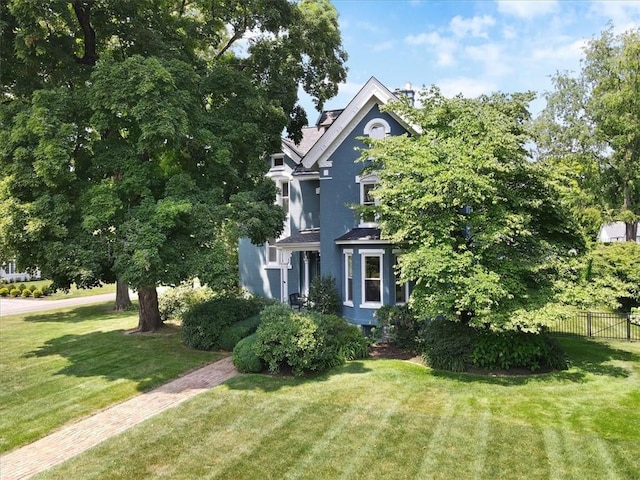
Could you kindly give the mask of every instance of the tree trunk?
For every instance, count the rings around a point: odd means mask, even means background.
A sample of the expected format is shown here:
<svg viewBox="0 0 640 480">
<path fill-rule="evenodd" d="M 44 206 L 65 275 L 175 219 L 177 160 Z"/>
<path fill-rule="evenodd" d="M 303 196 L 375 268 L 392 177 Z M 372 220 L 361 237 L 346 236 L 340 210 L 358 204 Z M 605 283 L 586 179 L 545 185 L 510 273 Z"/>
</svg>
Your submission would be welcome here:
<svg viewBox="0 0 640 480">
<path fill-rule="evenodd" d="M 118 279 L 116 283 L 116 297 L 114 309 L 116 311 L 122 311 L 126 310 L 131 307 L 132 304 L 129 295 L 129 287 L 128 283 Z"/>
<path fill-rule="evenodd" d="M 628 220 L 625 224 L 625 240 L 635 242 L 637 235 L 638 221 L 628 222 Z M 625 213 L 632 211 L 632 198 L 631 187 L 630 182 L 625 182 L 624 187 L 624 208 L 626 211 Z"/>
<path fill-rule="evenodd" d="M 158 330 L 163 324 L 160 315 L 158 305 L 158 298 L 156 288 L 154 285 L 151 287 L 138 287 L 139 311 L 139 322 L 137 330 L 139 332 L 148 332 Z"/>
</svg>

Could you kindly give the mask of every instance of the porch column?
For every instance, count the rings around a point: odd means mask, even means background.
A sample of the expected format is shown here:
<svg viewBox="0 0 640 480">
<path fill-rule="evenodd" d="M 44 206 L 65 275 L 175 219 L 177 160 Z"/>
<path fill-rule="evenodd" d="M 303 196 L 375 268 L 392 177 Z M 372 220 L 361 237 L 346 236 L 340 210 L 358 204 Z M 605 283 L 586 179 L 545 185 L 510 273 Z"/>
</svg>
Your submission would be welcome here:
<svg viewBox="0 0 640 480">
<path fill-rule="evenodd" d="M 286 303 L 289 301 L 288 297 L 289 293 L 288 284 L 288 269 L 289 263 L 291 256 L 291 251 L 286 250 L 282 249 L 280 252 L 280 266 L 281 288 L 281 302 Z"/>
<path fill-rule="evenodd" d="M 303 259 L 304 263 L 304 290 L 303 295 L 308 298 L 309 292 L 310 273 L 309 264 L 310 260 L 309 257 L 309 253 L 308 251 L 304 251 L 304 255 Z"/>
</svg>

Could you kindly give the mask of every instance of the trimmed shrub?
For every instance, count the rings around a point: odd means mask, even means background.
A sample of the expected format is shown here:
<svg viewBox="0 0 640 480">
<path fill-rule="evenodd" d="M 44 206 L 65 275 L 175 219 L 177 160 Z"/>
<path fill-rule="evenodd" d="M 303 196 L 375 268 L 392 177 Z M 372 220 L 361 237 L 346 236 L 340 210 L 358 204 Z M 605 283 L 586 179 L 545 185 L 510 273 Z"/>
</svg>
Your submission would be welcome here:
<svg viewBox="0 0 640 480">
<path fill-rule="evenodd" d="M 427 321 L 418 319 L 414 313 L 405 305 L 385 305 L 377 310 L 375 313 L 379 326 L 381 326 L 388 340 L 399 348 L 416 352 L 420 351 L 422 342 L 421 331 L 424 327 Z"/>
<path fill-rule="evenodd" d="M 219 348 L 223 350 L 232 351 L 238 342 L 244 338 L 254 333 L 257 329 L 260 322 L 260 315 L 256 315 L 249 318 L 235 323 L 225 329 L 221 334 L 219 341 Z"/>
<path fill-rule="evenodd" d="M 37 289 L 36 289 L 32 291 L 32 294 L 34 298 L 41 298 L 43 296 L 43 292 L 41 290 Z"/>
<path fill-rule="evenodd" d="M 340 294 L 337 288 L 335 279 L 331 276 L 321 276 L 315 278 L 310 284 L 308 300 L 309 306 L 309 310 L 325 314 L 332 314 L 339 315 L 342 310 L 342 304 Z"/>
<path fill-rule="evenodd" d="M 0 288 L 0 297 L 7 297 L 9 294 L 9 289 L 6 287 L 2 287 L 4 288 Z"/>
<path fill-rule="evenodd" d="M 26 288 L 22 290 L 21 295 L 24 298 L 31 297 L 32 295 L 32 293 L 30 289 Z"/>
<path fill-rule="evenodd" d="M 26 287 L 24 283 L 20 283 L 17 287 L 17 289 L 18 289 L 22 292 Z"/>
<path fill-rule="evenodd" d="M 20 290 L 17 288 L 13 288 L 12 290 L 11 288 L 9 295 L 12 297 L 17 297 L 21 295 L 21 290 Z"/>
<path fill-rule="evenodd" d="M 476 331 L 467 324 L 441 319 L 428 321 L 422 330 L 421 337 L 423 353 L 423 359 L 431 368 L 459 372 L 464 371 L 472 365 Z"/>
<path fill-rule="evenodd" d="M 181 319 L 187 310 L 196 304 L 205 302 L 213 298 L 214 294 L 210 288 L 206 287 L 201 287 L 195 288 L 189 284 L 184 284 L 177 287 L 165 290 L 159 295 L 158 304 L 161 318 L 163 322 L 172 319 Z"/>
<path fill-rule="evenodd" d="M 208 300 L 194 305 L 183 314 L 182 335 L 183 342 L 189 347 L 200 350 L 214 350 L 220 347 L 219 341 L 223 331 L 236 322 L 257 315 L 265 306 L 274 301 L 258 297 L 249 297 L 247 298 L 227 295 Z"/>
<path fill-rule="evenodd" d="M 48 285 L 46 285 L 42 287 L 41 290 L 43 296 L 47 296 L 51 295 L 51 287 Z"/>
<path fill-rule="evenodd" d="M 244 338 L 237 343 L 233 350 L 232 360 L 236 368 L 243 373 L 258 373 L 264 370 L 264 363 L 255 350 L 255 346 L 258 341 L 257 335 L 255 333 Z"/>
<path fill-rule="evenodd" d="M 255 346 L 256 353 L 267 365 L 270 371 L 276 373 L 283 366 L 290 367 L 295 376 L 311 371 L 321 371 L 342 364 L 347 360 L 367 357 L 369 350 L 369 342 L 359 331 L 357 327 L 352 326 L 344 319 L 334 315 L 327 315 L 316 312 L 296 312 L 284 305 L 276 305 L 266 308 L 261 314 L 261 323 L 257 331 L 258 340 Z"/>
<path fill-rule="evenodd" d="M 32 284 L 28 287 L 27 288 L 33 293 L 37 288 L 38 287 L 34 284 Z"/>
<path fill-rule="evenodd" d="M 481 368 L 494 369 L 527 368 L 533 372 L 543 369 L 567 369 L 565 354 L 559 344 L 546 333 L 535 333 L 516 331 L 495 332 L 483 329 L 478 335 L 473 353 L 473 364 Z"/>
</svg>

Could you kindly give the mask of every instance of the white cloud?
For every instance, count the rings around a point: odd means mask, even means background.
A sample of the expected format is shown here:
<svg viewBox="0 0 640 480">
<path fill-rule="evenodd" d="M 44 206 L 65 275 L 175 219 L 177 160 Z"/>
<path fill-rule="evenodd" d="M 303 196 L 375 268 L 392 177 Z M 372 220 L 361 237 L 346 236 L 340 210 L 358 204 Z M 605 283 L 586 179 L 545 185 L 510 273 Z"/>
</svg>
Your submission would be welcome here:
<svg viewBox="0 0 640 480">
<path fill-rule="evenodd" d="M 583 50 L 587 43 L 587 39 L 579 39 L 570 43 L 562 45 L 557 45 L 534 49 L 532 53 L 532 58 L 535 60 L 552 60 L 550 61 L 567 60 L 578 61 L 583 55 Z"/>
<path fill-rule="evenodd" d="M 484 64 L 485 75 L 486 74 L 496 77 L 503 76 L 512 72 L 512 68 L 509 60 L 502 46 L 492 43 L 487 43 L 487 44 L 475 46 L 469 46 L 465 48 L 465 52 L 471 60 Z"/>
<path fill-rule="evenodd" d="M 520 18 L 529 19 L 539 16 L 547 15 L 555 12 L 558 8 L 558 2 L 555 0 L 539 0 L 535 1 L 531 0 L 497 0 L 498 10 L 501 13 L 515 16 Z"/>
<path fill-rule="evenodd" d="M 470 34 L 471 36 L 476 37 L 488 38 L 487 29 L 495 25 L 496 21 L 491 15 L 475 16 L 471 18 L 464 18 L 457 14 L 449 23 L 449 27 L 456 37 L 464 37 Z"/>
<path fill-rule="evenodd" d="M 458 77 L 454 78 L 444 78 L 437 81 L 437 85 L 445 96 L 449 97 L 453 97 L 461 93 L 463 96 L 473 98 L 483 94 L 489 94 L 498 90 L 497 86 L 495 83 L 467 77 Z"/>
<path fill-rule="evenodd" d="M 640 3 L 638 0 L 628 1 L 612 1 L 594 1 L 591 6 L 590 13 L 601 17 L 612 22 L 616 32 L 620 33 L 633 28 L 638 28 L 640 25 Z"/>
<path fill-rule="evenodd" d="M 432 48 L 431 49 L 437 58 L 437 64 L 441 66 L 450 66 L 455 64 L 455 54 L 458 48 L 457 44 L 453 40 L 443 37 L 436 32 L 432 32 L 428 33 L 423 33 L 416 35 L 409 35 L 405 38 L 405 42 L 410 45 L 418 46 L 425 45 Z"/>
<path fill-rule="evenodd" d="M 372 50 L 378 52 L 392 50 L 395 46 L 395 41 L 389 40 L 391 41 L 382 41 L 374 44 Z"/>
</svg>

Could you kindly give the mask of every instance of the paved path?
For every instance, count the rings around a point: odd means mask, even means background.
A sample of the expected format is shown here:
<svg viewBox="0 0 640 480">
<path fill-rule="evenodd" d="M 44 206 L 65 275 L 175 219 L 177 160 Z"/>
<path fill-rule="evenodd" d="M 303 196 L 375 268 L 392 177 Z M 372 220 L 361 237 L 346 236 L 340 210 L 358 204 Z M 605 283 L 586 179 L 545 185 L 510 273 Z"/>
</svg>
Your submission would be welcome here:
<svg viewBox="0 0 640 480">
<path fill-rule="evenodd" d="M 81 305 L 111 301 L 115 301 L 115 293 L 105 294 L 57 300 L 12 298 L 6 297 L 0 297 L 0 316 L 5 316 L 40 311 L 53 309 L 70 306 Z"/>
<path fill-rule="evenodd" d="M 237 371 L 233 365 L 231 356 L 190 373 L 151 391 L 137 396 L 77 422 L 66 426 L 48 436 L 0 457 L 0 480 L 23 480 L 61 463 L 157 414 L 175 406 L 237 375 Z"/>
</svg>

